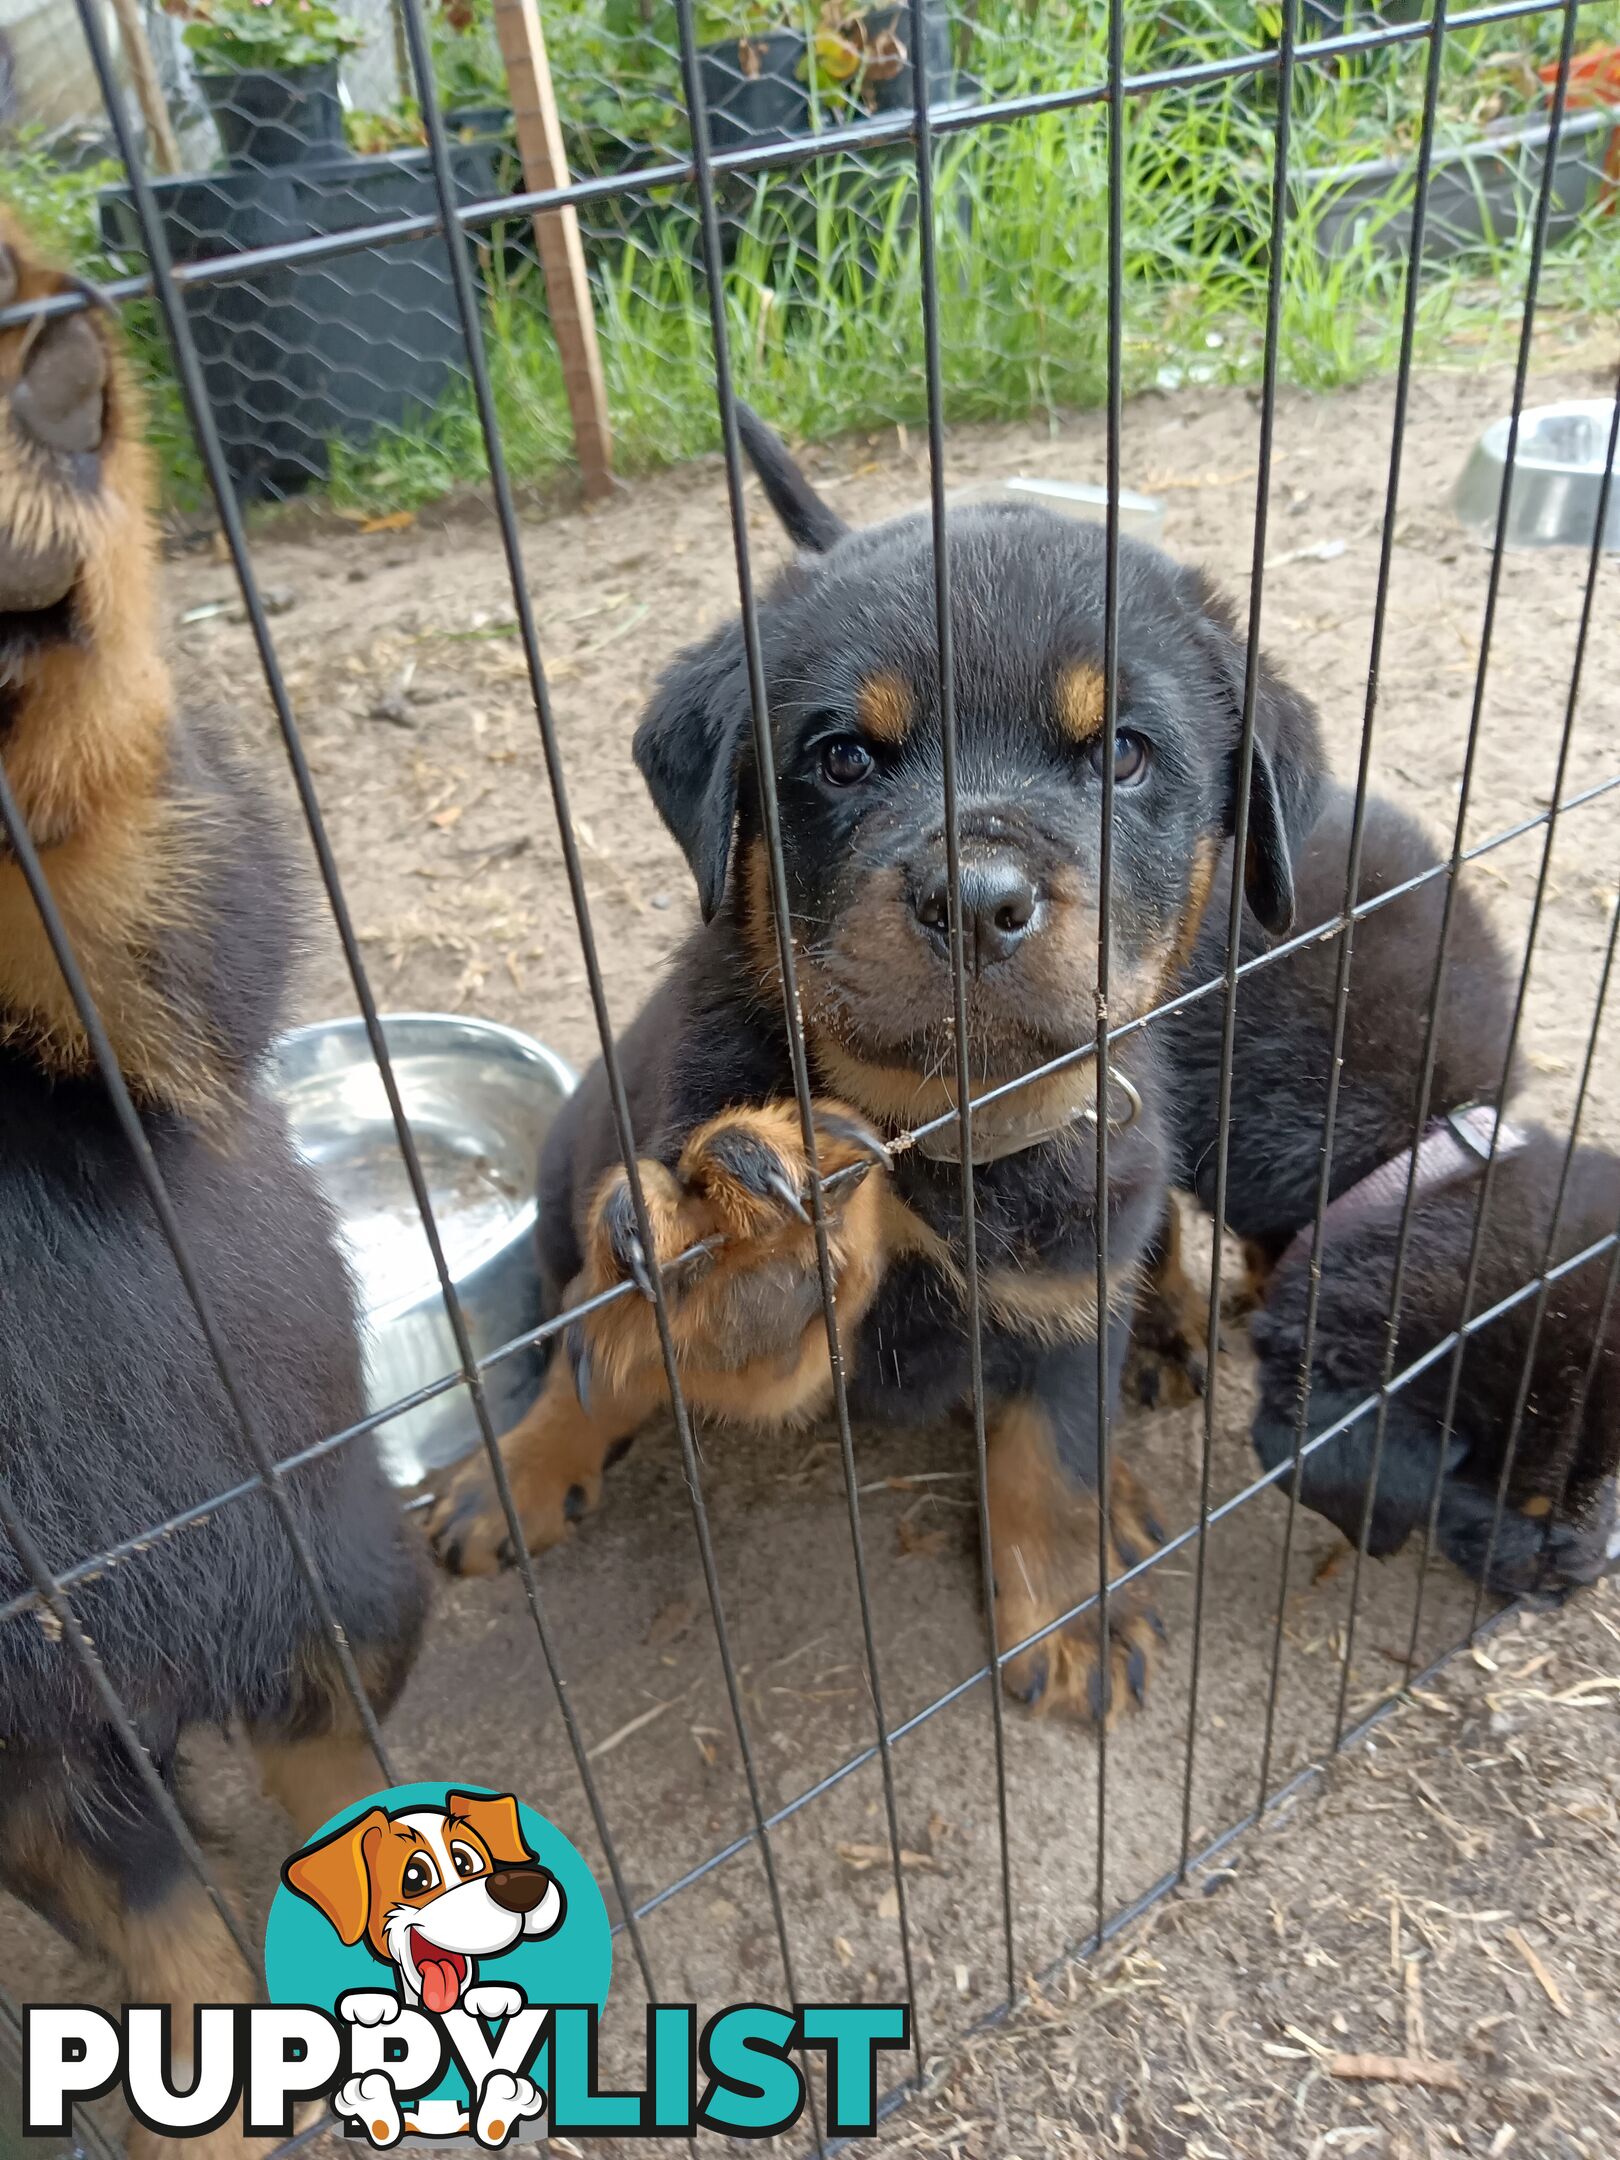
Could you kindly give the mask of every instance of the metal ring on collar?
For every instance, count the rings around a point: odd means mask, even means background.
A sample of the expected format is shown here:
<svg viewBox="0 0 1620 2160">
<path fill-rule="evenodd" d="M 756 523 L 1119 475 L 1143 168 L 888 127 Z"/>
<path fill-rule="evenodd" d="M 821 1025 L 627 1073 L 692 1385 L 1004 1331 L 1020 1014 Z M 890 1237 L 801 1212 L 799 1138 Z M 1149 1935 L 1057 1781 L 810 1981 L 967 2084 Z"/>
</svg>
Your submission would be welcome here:
<svg viewBox="0 0 1620 2160">
<path fill-rule="evenodd" d="M 1110 1113 L 1108 1119 L 1109 1132 L 1123 1132 L 1135 1123 L 1142 1113 L 1143 1105 L 1139 1090 L 1125 1073 L 1111 1068 L 1108 1074 L 1108 1083 L 1111 1091 L 1116 1084 L 1124 1093 L 1126 1104 L 1123 1116 Z M 1095 1124 L 1097 1117 L 1096 1105 L 1087 1106 L 1080 1114 L 1080 1120 Z"/>
</svg>

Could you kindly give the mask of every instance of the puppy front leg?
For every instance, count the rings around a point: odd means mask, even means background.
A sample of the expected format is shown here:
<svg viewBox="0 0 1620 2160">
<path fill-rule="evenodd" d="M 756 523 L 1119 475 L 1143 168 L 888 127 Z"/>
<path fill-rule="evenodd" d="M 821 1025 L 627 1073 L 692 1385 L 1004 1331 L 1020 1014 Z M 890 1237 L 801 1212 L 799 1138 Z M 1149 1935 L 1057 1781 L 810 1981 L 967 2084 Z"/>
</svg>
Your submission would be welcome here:
<svg viewBox="0 0 1620 2160">
<path fill-rule="evenodd" d="M 529 1552 L 538 1553 L 562 1541 L 600 1500 L 604 1467 L 612 1450 L 630 1439 L 656 1406 L 660 1392 L 650 1380 L 594 1389 L 582 1403 L 571 1362 L 559 1349 L 553 1356 L 537 1402 L 498 1444 Z M 452 1574 L 486 1574 L 517 1561 L 506 1516 L 481 1451 L 462 1462 L 442 1486 L 429 1519 L 429 1533 L 439 1560 Z"/>
<path fill-rule="evenodd" d="M 1035 1711 L 1099 1723 L 1111 1721 L 1128 1693 L 1141 1703 L 1162 1624 L 1141 1579 L 1109 1593 L 1106 1632 L 1100 1609 L 1102 1513 L 1098 1498 L 1097 1345 L 1068 1346 L 1043 1362 L 1034 1390 L 999 1407 L 989 1433 L 988 1482 L 997 1643 L 1005 1653 L 1090 1599 L 1090 1608 L 1008 1660 L 1002 1679 L 1009 1693 Z M 1111 1586 L 1163 1539 L 1150 1499 L 1132 1472 L 1116 1458 L 1110 1466 L 1107 1569 Z M 1125 1322 L 1117 1319 L 1110 1326 L 1111 1381 L 1117 1375 L 1125 1344 Z"/>
<path fill-rule="evenodd" d="M 822 1407 L 831 1386 L 805 1154 L 796 1105 L 780 1102 L 723 1113 L 687 1137 L 673 1165 L 646 1159 L 638 1165 L 683 1395 L 694 1411 L 763 1427 L 803 1419 Z M 667 1378 L 650 1290 L 652 1274 L 623 1170 L 606 1177 L 591 1204 L 584 1269 L 566 1293 L 571 1306 L 634 1287 L 571 1323 L 534 1409 L 500 1443 L 518 1511 L 532 1550 L 555 1543 L 598 1502 L 605 1459 L 667 1398 Z M 818 1160 L 824 1179 L 843 1174 L 826 1192 L 827 1225 L 839 1316 L 851 1340 L 886 1265 L 878 1166 L 887 1150 L 856 1116 L 836 1103 L 816 1105 Z M 506 1522 L 481 1461 L 473 1458 L 442 1489 L 428 1527 L 440 1560 L 454 1573 L 484 1573 L 513 1559 Z"/>
</svg>

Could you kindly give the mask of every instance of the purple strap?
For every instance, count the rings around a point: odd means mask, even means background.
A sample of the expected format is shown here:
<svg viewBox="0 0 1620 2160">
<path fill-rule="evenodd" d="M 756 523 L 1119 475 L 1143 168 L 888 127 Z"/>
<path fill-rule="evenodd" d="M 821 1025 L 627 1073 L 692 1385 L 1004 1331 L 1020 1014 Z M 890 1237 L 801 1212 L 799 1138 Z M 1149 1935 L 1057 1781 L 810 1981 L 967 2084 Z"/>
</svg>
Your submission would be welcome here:
<svg viewBox="0 0 1620 2160">
<path fill-rule="evenodd" d="M 1400 1206 L 1411 1176 L 1415 1196 L 1447 1185 L 1474 1171 L 1489 1158 L 1494 1137 L 1497 1158 L 1517 1152 L 1526 1144 L 1525 1130 L 1501 1118 L 1492 1106 L 1474 1104 L 1431 1121 L 1416 1151 L 1415 1173 L 1411 1147 L 1375 1169 L 1329 1202 L 1323 1218 L 1324 1249 L 1328 1230 Z M 1277 1265 L 1284 1269 L 1309 1252 L 1313 1227 L 1307 1223 L 1298 1230 Z"/>
</svg>

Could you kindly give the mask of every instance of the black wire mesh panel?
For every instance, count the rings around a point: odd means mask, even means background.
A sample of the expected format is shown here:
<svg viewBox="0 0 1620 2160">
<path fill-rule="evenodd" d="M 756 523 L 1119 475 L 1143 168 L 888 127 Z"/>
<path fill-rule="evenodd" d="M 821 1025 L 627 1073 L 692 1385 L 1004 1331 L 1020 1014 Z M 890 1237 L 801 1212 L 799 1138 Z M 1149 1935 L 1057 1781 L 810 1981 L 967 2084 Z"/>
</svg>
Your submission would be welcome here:
<svg viewBox="0 0 1620 2160">
<path fill-rule="evenodd" d="M 153 185 L 94 9 L 82 27 L 124 169 L 119 242 L 144 267 L 107 283 L 115 302 L 154 306 L 214 504 L 456 1343 L 458 1367 L 410 1399 L 464 1389 L 503 1507 L 547 1688 L 518 1682 L 519 1723 L 556 1701 L 568 1745 L 571 1819 L 589 1826 L 647 1997 L 681 1999 L 695 1986 L 681 1928 L 699 1895 L 758 1916 L 746 1928 L 752 1993 L 792 1999 L 867 1985 L 864 1956 L 916 2007 L 913 2058 L 898 2095 L 971 2019 L 1017 2000 L 1025 1973 L 1059 1949 L 1085 1951 L 1155 1899 L 1361 1732 L 1436 1658 L 1486 1624 L 1484 1591 L 1426 1569 L 1440 1527 L 1445 1463 L 1472 1348 L 1493 1329 L 1522 1325 L 1525 1347 L 1478 1572 L 1488 1575 L 1512 1494 L 1539 1339 L 1565 1284 L 1597 1286 L 1590 1370 L 1574 1375 L 1577 1404 L 1599 1384 L 1598 1346 L 1613 1304 L 1620 1223 L 1570 1249 L 1578 1131 L 1590 1114 L 1614 944 L 1614 908 L 1589 940 L 1589 1015 L 1562 1131 L 1550 1219 L 1513 1281 L 1484 1302 L 1501 1127 L 1487 1143 L 1454 1321 L 1416 1359 L 1399 1356 L 1408 1262 L 1422 1209 L 1414 1148 L 1396 1215 L 1378 1382 L 1324 1424 L 1309 1413 L 1312 1354 L 1335 1238 L 1329 1220 L 1342 1068 L 1366 924 L 1406 899 L 1441 894 L 1431 985 L 1413 1024 L 1420 1043 L 1409 1132 L 1430 1125 L 1437 1035 L 1465 876 L 1505 849 L 1539 845 L 1500 1067 L 1504 1093 L 1521 1043 L 1558 846 L 1577 813 L 1601 818 L 1620 772 L 1580 764 L 1575 726 L 1602 570 L 1613 429 L 1566 677 L 1540 717 L 1557 730 L 1543 807 L 1482 833 L 1472 813 L 1506 563 L 1506 491 L 1488 559 L 1450 846 L 1369 893 L 1362 879 L 1425 275 L 1458 215 L 1436 142 L 1447 42 L 1461 31 L 1543 16 L 1555 35 L 1540 157 L 1513 164 L 1514 230 L 1523 236 L 1522 317 L 1511 384 L 1510 472 L 1532 373 L 1537 304 L 1552 245 L 1573 219 L 1561 137 L 1601 132 L 1570 110 L 1579 14 L 1572 0 L 1321 31 L 1285 8 L 1274 46 L 1133 66 L 1132 22 L 1113 0 L 1099 77 L 973 96 L 975 60 L 938 34 L 867 13 L 862 35 L 900 39 L 901 64 L 808 131 L 809 92 L 763 37 L 720 73 L 689 0 L 676 0 L 658 65 L 675 69 L 653 162 L 620 143 L 562 190 L 496 196 L 512 180 L 491 154 L 458 139 L 435 91 L 434 25 L 407 0 L 401 26 L 425 142 L 361 184 L 350 174 L 341 213 L 279 207 L 252 235 Z M 684 264 L 688 335 L 705 336 L 743 630 L 769 902 L 829 1346 L 837 1492 L 849 1535 L 846 1610 L 837 1619 L 854 1675 L 844 1746 L 813 1771 L 782 1742 L 740 1613 L 758 1622 L 762 1587 L 737 1585 L 729 1523 L 716 1535 L 716 1470 L 684 1400 L 667 1271 L 653 1259 L 648 1286 L 680 1458 L 671 1514 L 697 1568 L 685 1625 L 708 1628 L 719 1722 L 692 1731 L 723 1777 L 673 1839 L 621 1833 L 633 1801 L 612 1763 L 622 1735 L 567 1687 L 568 1656 L 526 1542 L 254 561 L 241 503 L 330 470 L 332 442 L 379 421 L 408 441 L 453 374 L 464 387 L 509 583 L 522 682 L 533 705 L 565 887 L 642 1251 L 657 1254 L 544 645 L 544 587 L 507 451 L 503 283 L 525 270 L 505 237 L 520 218 L 578 204 L 589 234 L 623 247 L 624 292 Z M 1127 421 L 1131 161 L 1150 137 L 1156 100 L 1263 79 L 1273 88 L 1237 801 L 1247 806 L 1275 534 L 1285 305 L 1296 249 L 1298 80 L 1335 64 L 1414 47 L 1422 59 L 1410 192 L 1374 219 L 1400 290 L 1387 476 L 1340 905 L 1244 958 L 1241 807 L 1228 882 L 1212 889 L 1211 920 L 1225 925 L 1225 963 L 1153 1015 L 1110 1024 L 1121 503 Z M 839 203 L 838 244 L 862 297 L 895 275 L 897 241 L 911 278 L 934 542 L 933 632 L 942 702 L 942 850 L 948 868 L 954 1108 L 895 1145 L 956 1125 L 983 1628 L 948 1684 L 920 1688 L 874 1555 L 864 1441 L 851 1424 L 835 1300 L 735 402 L 738 264 L 807 264 Z M 1185 1583 L 1160 1689 L 1175 1710 L 1149 1743 L 1126 1726 L 1034 1744 L 995 1683 L 1029 1644 L 996 1643 L 973 1117 L 1056 1070 L 1092 1061 L 1108 1101 L 1110 1058 L 1156 1020 L 1220 1011 L 1211 1209 L 1228 1214 L 1234 1062 L 1256 976 L 1281 981 L 1292 958 L 1331 951 L 1331 1034 L 1292 1445 L 1269 1470 L 1236 1474 L 1222 1455 L 1222 1399 L 1234 1383 L 1211 1357 L 1185 1516 L 1152 1554 L 1109 1568 L 1109 1459 L 1122 1442 L 1105 1359 L 1098 1361 L 1100 1579 L 1042 1638 L 1146 1583 Z M 954 280 L 978 244 L 975 177 L 955 158 L 1025 129 L 1093 127 L 1105 197 L 1100 236 L 1105 418 L 1103 746 L 1095 1039 L 976 1098 L 963 945 L 946 413 L 961 392 L 952 361 Z M 1413 1390 L 1438 1384 L 1443 1426 L 1415 1569 L 1376 1592 L 1357 1546 L 1332 1632 L 1332 1719 L 1300 1720 L 1297 1644 L 1290 1644 L 1303 1496 L 1314 1464 L 1371 1421 L 1360 1528 L 1370 1532 L 1392 1420 Z M 120 1553 L 88 1555 L 54 1575 L 5 1486 L 0 1518 L 29 1585 L 0 1610 L 0 1627 L 37 1627 L 46 1616 L 251 1961 L 250 1932 L 119 1702 L 73 1603 Z M 232 1359 L 52 896 L 49 866 L 0 783 L 4 841 L 37 907 L 229 1397 Z M 267 1491 L 298 1542 L 284 1487 L 304 1461 L 361 1444 L 405 1404 L 273 1461 L 241 1404 L 242 1480 L 207 1506 L 147 1527 L 135 1548 Z M 859 1950 L 839 1930 L 822 1882 L 832 1857 L 882 1887 Z M 1059 1792 L 1066 1844 L 1084 1848 L 1085 1892 L 1053 1911 L 1037 1867 Z M 395 402 L 368 387 L 366 344 L 404 348 L 425 375 Z M 1233 1606 L 1261 1496 L 1278 1489 L 1265 1521 L 1274 1566 L 1242 1612 Z M 379 1731 L 341 1631 L 330 1627 L 355 1709 L 386 1781 L 403 1768 Z M 1400 1653 L 1381 1685 L 1354 1663 L 1374 1602 Z M 943 1884 L 956 1811 L 971 1811 L 979 1880 Z M 1142 1791 L 1174 1786 L 1169 1838 L 1143 1839 Z M 1218 1334 L 1229 1257 L 1213 1238 L 1206 1319 Z M 84 304 L 80 293 L 0 313 L 0 327 Z M 1258 1646 L 1257 1692 L 1235 1690 L 1236 1645 Z M 826 286 L 771 302 L 812 318 Z M 1096 1121 L 1098 1187 L 1109 1186 L 1109 1124 Z M 1107 1228 L 1098 1249 L 1099 1310 L 1110 1309 Z M 300 374 L 322 339 L 358 344 Z M 941 1751 L 962 1763 L 958 1794 L 941 1787 Z M 295 1558 L 320 1605 L 326 1590 L 307 1550 Z M 275 413 L 251 404 L 246 385 L 272 383 Z M 562 1334 L 575 1313 L 506 1349 Z"/>
</svg>

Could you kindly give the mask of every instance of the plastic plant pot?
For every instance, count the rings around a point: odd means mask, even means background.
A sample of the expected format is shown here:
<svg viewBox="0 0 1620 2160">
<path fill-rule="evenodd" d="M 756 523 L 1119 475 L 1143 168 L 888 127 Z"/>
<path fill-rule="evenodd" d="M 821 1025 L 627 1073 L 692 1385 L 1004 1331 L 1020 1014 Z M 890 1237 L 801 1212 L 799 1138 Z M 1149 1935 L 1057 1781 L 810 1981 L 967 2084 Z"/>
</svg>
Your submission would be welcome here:
<svg viewBox="0 0 1620 2160">
<path fill-rule="evenodd" d="M 1494 123 L 1472 142 L 1435 149 L 1432 159 L 1424 248 L 1425 260 L 1439 261 L 1483 245 L 1508 240 L 1529 225 L 1545 169 L 1551 130 L 1548 120 L 1537 118 Z M 1378 256 L 1400 259 L 1410 250 L 1414 158 L 1407 156 L 1301 171 L 1294 179 L 1299 198 L 1317 204 L 1316 236 L 1319 253 L 1330 259 L 1364 243 Z M 1566 112 L 1556 149 L 1548 232 L 1554 241 L 1577 225 L 1603 182 L 1603 169 L 1620 113 L 1602 109 Z"/>
<path fill-rule="evenodd" d="M 863 78 L 859 78 L 861 104 L 870 112 L 911 111 L 915 104 L 915 81 L 910 49 L 913 36 L 912 10 L 908 5 L 867 9 L 861 19 L 868 48 L 891 38 L 905 56 L 895 70 L 869 68 Z M 950 103 L 955 95 L 949 17 L 935 4 L 924 4 L 923 18 L 930 107 Z"/>
<path fill-rule="evenodd" d="M 243 500 L 287 498 L 326 476 L 333 441 L 362 445 L 379 430 L 421 423 L 441 400 L 466 359 L 442 234 L 358 250 L 319 261 L 275 263 L 242 277 L 187 288 L 185 301 L 231 480 Z M 199 261 L 435 212 L 438 200 L 426 150 L 258 170 L 235 167 L 210 176 L 157 180 L 153 186 L 171 253 L 180 262 Z M 494 193 L 493 146 L 473 144 L 451 150 L 458 195 L 466 203 Z M 143 253 L 129 193 L 119 189 L 102 197 L 102 230 L 109 251 L 129 258 Z"/>
<path fill-rule="evenodd" d="M 790 139 L 810 132 L 810 103 L 806 79 L 806 40 L 797 31 L 781 30 L 706 46 L 699 53 L 699 80 L 708 116 L 711 148 L 724 151 Z"/>
<path fill-rule="evenodd" d="M 227 159 L 231 164 L 276 167 L 342 155 L 345 146 L 338 69 L 336 61 L 312 69 L 258 70 L 199 75 L 198 81 L 207 101 Z"/>
<path fill-rule="evenodd" d="M 1567 109 L 1581 112 L 1596 107 L 1620 107 L 1620 46 L 1600 47 L 1571 59 L 1567 83 Z M 1616 129 L 1604 162 L 1604 180 L 1599 199 L 1604 215 L 1612 217 L 1620 190 L 1620 128 Z M 1549 62 L 1537 71 L 1547 90 L 1548 103 L 1554 99 L 1558 65 Z"/>
</svg>

